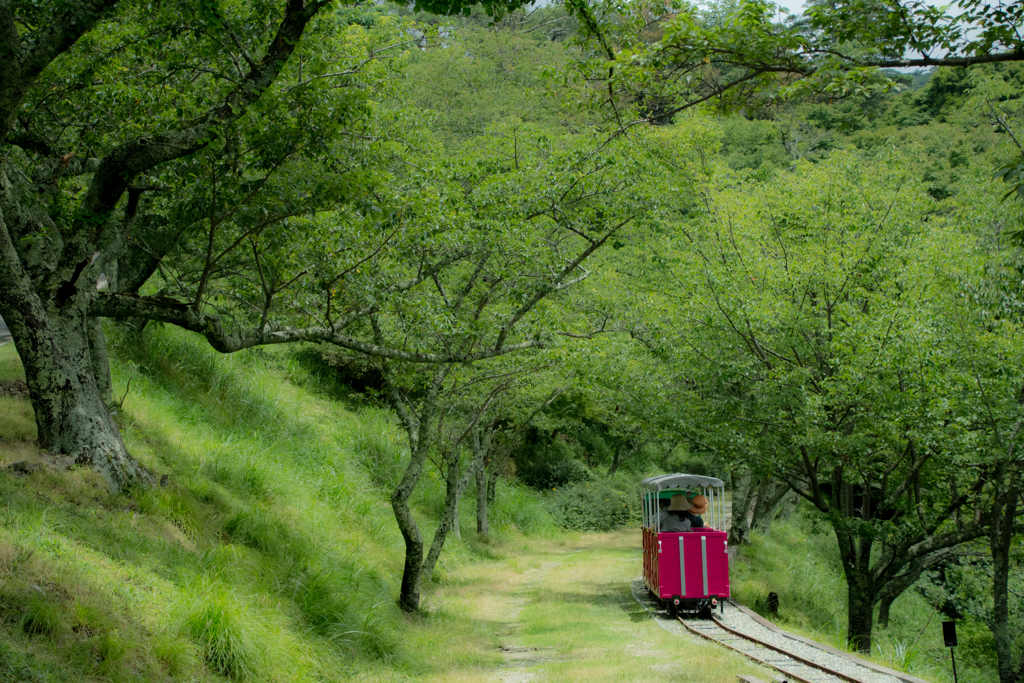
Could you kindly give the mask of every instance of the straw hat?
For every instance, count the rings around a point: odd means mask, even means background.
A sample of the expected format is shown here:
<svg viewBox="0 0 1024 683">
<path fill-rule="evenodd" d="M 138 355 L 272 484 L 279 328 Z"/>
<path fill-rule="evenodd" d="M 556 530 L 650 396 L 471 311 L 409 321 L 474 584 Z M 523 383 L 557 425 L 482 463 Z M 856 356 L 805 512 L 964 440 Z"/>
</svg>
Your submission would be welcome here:
<svg viewBox="0 0 1024 683">
<path fill-rule="evenodd" d="M 707 511 L 708 503 L 707 498 L 701 494 L 693 498 L 691 512 L 698 515 L 703 514 Z"/>
<path fill-rule="evenodd" d="M 691 509 L 692 505 L 691 501 L 682 494 L 673 494 L 670 499 L 670 504 L 668 508 L 669 511 L 686 511 Z"/>
</svg>

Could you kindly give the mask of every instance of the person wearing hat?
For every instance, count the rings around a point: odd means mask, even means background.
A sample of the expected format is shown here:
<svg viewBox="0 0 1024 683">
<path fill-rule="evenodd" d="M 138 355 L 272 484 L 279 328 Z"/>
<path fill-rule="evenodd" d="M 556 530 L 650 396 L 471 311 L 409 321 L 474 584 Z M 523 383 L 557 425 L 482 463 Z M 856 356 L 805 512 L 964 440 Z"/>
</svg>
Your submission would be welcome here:
<svg viewBox="0 0 1024 683">
<path fill-rule="evenodd" d="M 706 525 L 700 516 L 707 511 L 708 503 L 707 498 L 702 495 L 697 495 L 691 501 L 691 508 L 682 514 L 690 521 L 691 528 L 702 528 Z"/>
<path fill-rule="evenodd" d="M 661 532 L 676 532 L 689 531 L 691 527 L 691 522 L 689 518 L 684 517 L 692 506 L 691 501 L 683 494 L 675 494 L 671 496 L 668 508 L 661 511 L 659 517 L 659 527 Z"/>
</svg>

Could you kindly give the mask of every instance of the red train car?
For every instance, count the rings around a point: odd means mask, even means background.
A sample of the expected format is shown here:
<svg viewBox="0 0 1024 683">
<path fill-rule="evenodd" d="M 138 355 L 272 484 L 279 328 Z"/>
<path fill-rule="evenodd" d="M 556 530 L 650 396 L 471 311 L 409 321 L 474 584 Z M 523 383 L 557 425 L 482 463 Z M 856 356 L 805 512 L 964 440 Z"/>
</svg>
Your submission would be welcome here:
<svg viewBox="0 0 1024 683">
<path fill-rule="evenodd" d="M 684 474 L 668 474 L 645 479 L 641 484 L 641 499 L 643 511 L 643 573 L 646 586 L 673 614 L 683 612 L 708 616 L 720 600 L 730 596 L 728 547 L 725 526 L 724 481 L 713 477 Z M 707 509 L 699 516 L 705 526 L 693 526 L 687 531 L 662 531 L 662 524 L 669 526 L 663 509 L 668 509 L 672 496 L 682 493 L 686 500 L 677 499 L 678 507 L 688 507 L 697 496 L 705 496 Z"/>
</svg>

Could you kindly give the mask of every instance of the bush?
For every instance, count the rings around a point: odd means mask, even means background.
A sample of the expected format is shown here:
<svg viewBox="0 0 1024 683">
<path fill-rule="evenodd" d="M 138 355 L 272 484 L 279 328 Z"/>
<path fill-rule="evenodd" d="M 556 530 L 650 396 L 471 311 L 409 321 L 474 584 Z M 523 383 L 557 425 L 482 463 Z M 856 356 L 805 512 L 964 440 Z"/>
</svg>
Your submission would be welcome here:
<svg viewBox="0 0 1024 683">
<path fill-rule="evenodd" d="M 576 439 L 579 445 L 589 454 L 587 458 L 588 462 L 604 464 L 611 463 L 614 457 L 614 445 L 608 442 L 606 431 L 590 425 L 584 425 L 576 432 Z"/>
<path fill-rule="evenodd" d="M 540 462 L 523 477 L 527 484 L 536 488 L 543 490 L 577 484 L 588 481 L 590 477 L 590 472 L 584 464 L 572 459 L 567 458 L 558 460 Z"/>
<path fill-rule="evenodd" d="M 364 394 L 372 397 L 383 391 L 384 385 L 383 375 L 374 362 L 360 355 L 348 353 L 329 343 L 301 348 L 293 357 L 323 391 L 337 398 L 348 399 L 358 398 L 357 395 Z"/>
<path fill-rule="evenodd" d="M 238 602 L 222 587 L 209 586 L 199 594 L 197 602 L 184 619 L 184 632 L 198 647 L 209 669 L 216 674 L 235 680 L 245 680 L 263 669 L 265 645 L 258 633 L 251 615 L 246 613 Z"/>
<path fill-rule="evenodd" d="M 305 568 L 289 580 L 292 598 L 306 622 L 314 633 L 331 641 L 332 645 L 343 648 L 352 654 L 363 653 L 377 659 L 390 660 L 399 649 L 398 641 L 389 629 L 386 617 L 388 601 L 383 600 L 371 605 L 356 602 L 361 596 L 360 584 L 362 580 L 355 565 L 340 564 L 334 567 Z"/>
<path fill-rule="evenodd" d="M 521 481 L 534 488 L 545 490 L 587 481 L 590 477 L 590 472 L 584 464 L 574 458 L 572 448 L 562 439 L 536 435 L 531 445 L 516 455 L 517 474 Z"/>
<path fill-rule="evenodd" d="M 514 528 L 524 533 L 535 533 L 552 528 L 556 524 L 545 502 L 538 493 L 516 483 L 508 483 L 499 479 L 494 502 L 488 509 L 488 520 L 492 528 L 501 531 Z"/>
<path fill-rule="evenodd" d="M 606 482 L 589 482 L 555 489 L 549 494 L 549 498 L 552 514 L 558 524 L 564 528 L 582 531 L 606 531 L 627 525 L 635 521 L 638 515 L 638 502 L 634 496 L 618 490 Z"/>
</svg>

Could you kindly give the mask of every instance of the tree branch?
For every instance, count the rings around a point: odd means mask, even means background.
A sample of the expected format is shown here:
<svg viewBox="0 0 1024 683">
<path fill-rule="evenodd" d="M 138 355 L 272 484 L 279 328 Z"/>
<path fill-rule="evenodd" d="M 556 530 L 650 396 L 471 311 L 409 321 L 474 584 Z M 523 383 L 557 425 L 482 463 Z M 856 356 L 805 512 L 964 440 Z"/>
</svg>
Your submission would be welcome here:
<svg viewBox="0 0 1024 683">
<path fill-rule="evenodd" d="M 66 5 L 69 9 L 53 17 L 28 49 L 22 43 L 16 27 L 10 0 L 0 0 L 0 139 L 6 139 L 13 125 L 25 95 L 46 67 L 93 27 L 106 12 L 118 4 L 118 0 L 80 0 Z"/>
<path fill-rule="evenodd" d="M 226 353 L 259 346 L 306 341 L 311 342 L 330 343 L 371 356 L 424 364 L 465 363 L 507 355 L 525 349 L 542 347 L 542 342 L 534 340 L 473 353 L 431 353 L 392 348 L 341 334 L 336 328 L 327 326 L 285 327 L 262 329 L 226 323 L 218 316 L 195 312 L 187 303 L 154 297 L 145 297 L 124 293 L 116 293 L 96 298 L 89 307 L 89 315 L 116 318 L 139 318 L 170 323 L 204 336 L 215 350 Z"/>
<path fill-rule="evenodd" d="M 51 283 L 75 285 L 82 262 L 92 254 L 107 227 L 110 214 L 134 177 L 157 166 L 200 150 L 219 134 L 219 128 L 236 120 L 272 86 L 296 47 L 308 23 L 330 0 L 319 0 L 306 4 L 305 0 L 288 0 L 284 17 L 264 56 L 220 105 L 181 128 L 166 131 L 147 138 L 139 138 L 125 142 L 108 153 L 99 164 L 82 203 L 82 209 L 70 232 L 72 237 L 66 245 L 58 266 L 49 279 Z"/>
</svg>

